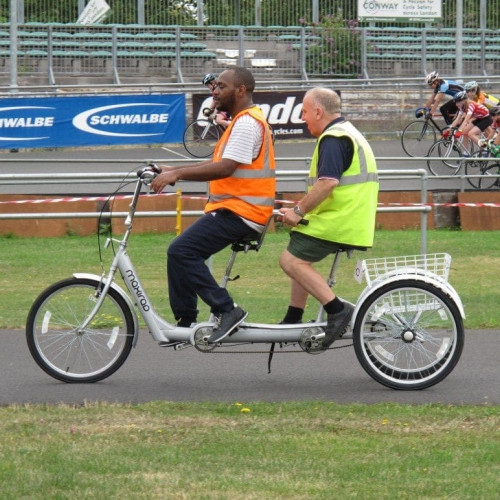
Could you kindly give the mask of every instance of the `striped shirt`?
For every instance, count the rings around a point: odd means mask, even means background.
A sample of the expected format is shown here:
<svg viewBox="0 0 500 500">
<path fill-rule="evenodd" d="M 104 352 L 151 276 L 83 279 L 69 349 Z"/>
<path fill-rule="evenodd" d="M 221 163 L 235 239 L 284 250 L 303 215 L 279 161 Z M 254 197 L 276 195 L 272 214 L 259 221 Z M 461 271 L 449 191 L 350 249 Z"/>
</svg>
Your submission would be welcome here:
<svg viewBox="0 0 500 500">
<path fill-rule="evenodd" d="M 226 146 L 223 153 L 222 158 L 230 159 L 242 164 L 247 165 L 251 164 L 254 159 L 258 157 L 263 142 L 264 130 L 261 124 L 250 115 L 245 114 L 238 118 L 234 124 Z"/>
</svg>

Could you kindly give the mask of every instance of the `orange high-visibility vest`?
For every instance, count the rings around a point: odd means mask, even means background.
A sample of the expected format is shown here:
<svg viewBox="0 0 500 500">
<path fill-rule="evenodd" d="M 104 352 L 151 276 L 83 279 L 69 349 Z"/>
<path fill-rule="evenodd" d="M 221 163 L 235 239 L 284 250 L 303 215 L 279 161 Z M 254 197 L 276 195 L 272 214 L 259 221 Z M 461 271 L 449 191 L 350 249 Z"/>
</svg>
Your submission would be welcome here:
<svg viewBox="0 0 500 500">
<path fill-rule="evenodd" d="M 210 212 L 222 208 L 227 209 L 244 218 L 260 224 L 265 224 L 271 215 L 274 207 L 276 183 L 275 176 L 275 164 L 274 149 L 271 130 L 260 108 L 254 106 L 243 110 L 234 117 L 218 142 L 215 149 L 213 157 L 214 162 L 220 161 L 229 138 L 234 124 L 243 114 L 249 114 L 263 125 L 265 131 L 262 146 L 258 156 L 251 164 L 240 164 L 230 177 L 209 181 L 209 199 L 204 212 Z"/>
</svg>

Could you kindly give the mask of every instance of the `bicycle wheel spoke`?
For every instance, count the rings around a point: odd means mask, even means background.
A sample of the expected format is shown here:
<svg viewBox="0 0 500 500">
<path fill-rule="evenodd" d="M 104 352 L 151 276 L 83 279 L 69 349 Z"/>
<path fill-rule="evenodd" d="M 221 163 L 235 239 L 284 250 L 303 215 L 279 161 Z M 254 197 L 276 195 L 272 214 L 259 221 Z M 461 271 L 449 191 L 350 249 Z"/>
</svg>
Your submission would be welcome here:
<svg viewBox="0 0 500 500">
<path fill-rule="evenodd" d="M 426 156 L 430 147 L 436 140 L 436 132 L 433 126 L 424 120 L 416 120 L 407 125 L 403 131 L 401 141 L 403 149 L 407 155 L 413 157 Z"/>
</svg>

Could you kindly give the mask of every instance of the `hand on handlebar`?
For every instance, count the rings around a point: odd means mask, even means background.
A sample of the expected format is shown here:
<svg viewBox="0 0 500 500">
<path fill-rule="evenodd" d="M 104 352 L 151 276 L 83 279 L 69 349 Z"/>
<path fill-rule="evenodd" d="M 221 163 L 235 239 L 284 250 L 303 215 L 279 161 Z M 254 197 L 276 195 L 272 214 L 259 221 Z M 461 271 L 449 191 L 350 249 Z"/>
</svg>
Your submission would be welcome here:
<svg viewBox="0 0 500 500">
<path fill-rule="evenodd" d="M 309 221 L 303 218 L 299 215 L 294 212 L 293 208 L 282 208 L 278 211 L 280 212 L 281 220 L 284 224 L 294 227 L 299 224 L 304 225 L 308 225 Z"/>
<path fill-rule="evenodd" d="M 152 181 L 150 186 L 152 190 L 158 194 L 162 192 L 167 185 L 174 186 L 178 179 L 175 170 L 162 171 L 162 173 L 157 175 L 153 181 Z"/>
</svg>

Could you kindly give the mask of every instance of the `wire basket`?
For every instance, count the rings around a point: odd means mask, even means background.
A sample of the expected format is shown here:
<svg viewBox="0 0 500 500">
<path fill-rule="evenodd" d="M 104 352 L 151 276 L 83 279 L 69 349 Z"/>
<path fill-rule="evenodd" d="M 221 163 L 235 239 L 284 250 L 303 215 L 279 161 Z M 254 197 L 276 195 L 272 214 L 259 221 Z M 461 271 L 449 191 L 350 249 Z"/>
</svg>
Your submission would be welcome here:
<svg viewBox="0 0 500 500">
<path fill-rule="evenodd" d="M 359 262 L 355 274 L 356 281 L 361 282 L 364 277 L 369 286 L 378 281 L 394 276 L 410 277 L 417 276 L 429 276 L 447 283 L 451 261 L 451 256 L 446 253 L 440 253 L 438 254 L 432 254 L 390 257 L 367 259 Z"/>
</svg>

